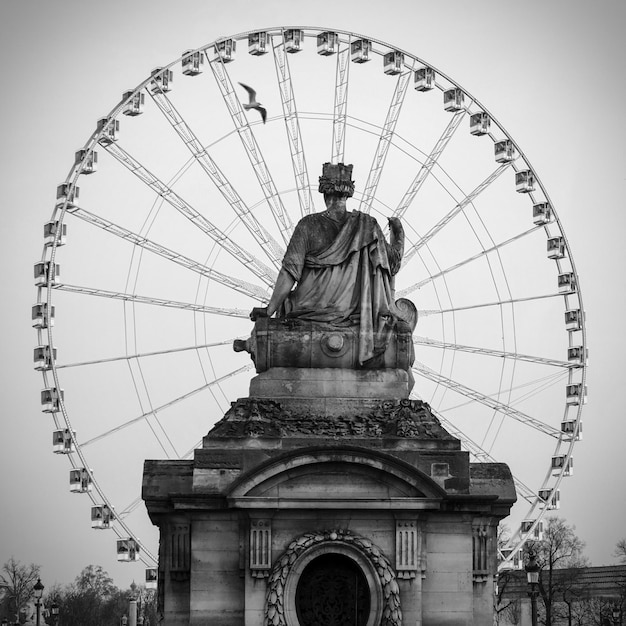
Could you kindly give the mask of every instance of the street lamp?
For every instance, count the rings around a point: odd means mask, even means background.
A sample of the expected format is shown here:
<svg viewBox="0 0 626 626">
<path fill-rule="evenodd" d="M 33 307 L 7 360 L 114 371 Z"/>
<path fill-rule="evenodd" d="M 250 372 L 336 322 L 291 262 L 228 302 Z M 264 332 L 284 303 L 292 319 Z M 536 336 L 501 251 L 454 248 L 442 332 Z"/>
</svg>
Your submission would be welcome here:
<svg viewBox="0 0 626 626">
<path fill-rule="evenodd" d="M 44 586 L 41 581 L 39 577 L 33 588 L 34 593 L 36 601 L 36 626 L 40 626 L 40 615 L 41 599 L 43 594 Z"/>
<path fill-rule="evenodd" d="M 621 622 L 621 612 L 620 608 L 616 605 L 614 605 L 612 610 L 612 614 L 613 622 L 615 626 L 620 626 Z"/>
<path fill-rule="evenodd" d="M 121 626 L 128 626 L 128 618 L 125 614 L 121 619 Z"/>
<path fill-rule="evenodd" d="M 53 621 L 53 624 L 56 626 L 58 622 L 60 609 L 58 604 L 55 602 L 53 602 L 50 608 L 51 613 Z"/>
<path fill-rule="evenodd" d="M 528 594 L 531 600 L 531 612 L 532 626 L 537 626 L 537 598 L 539 594 L 539 579 L 540 567 L 536 560 L 534 551 L 531 547 L 528 552 L 528 561 L 525 566 L 528 585 Z"/>
</svg>

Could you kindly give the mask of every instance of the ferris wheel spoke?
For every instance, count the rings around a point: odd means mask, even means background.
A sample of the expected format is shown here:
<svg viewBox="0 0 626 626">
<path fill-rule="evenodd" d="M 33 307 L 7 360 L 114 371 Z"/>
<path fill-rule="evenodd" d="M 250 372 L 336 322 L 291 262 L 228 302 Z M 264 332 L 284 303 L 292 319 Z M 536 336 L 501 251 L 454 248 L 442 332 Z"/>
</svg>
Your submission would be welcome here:
<svg viewBox="0 0 626 626">
<path fill-rule="evenodd" d="M 436 224 L 410 248 L 405 253 L 404 258 L 408 261 L 415 253 L 435 236 L 439 232 L 456 216 L 467 206 L 471 203 L 501 175 L 510 166 L 509 162 L 501 165 L 468 195 L 464 198 Z"/>
<path fill-rule="evenodd" d="M 313 203 L 306 161 L 295 100 L 290 70 L 283 35 L 280 42 L 272 44 L 284 119 L 286 128 L 301 214 L 303 216 L 312 212 Z"/>
<path fill-rule="evenodd" d="M 132 425 L 142 421 L 194 396 L 203 391 L 220 384 L 228 379 L 240 374 L 247 372 L 253 368 L 253 364 L 249 364 L 232 371 L 223 376 L 179 396 L 170 401 L 143 413 L 120 424 L 80 444 L 81 448 L 83 449 Z"/>
<path fill-rule="evenodd" d="M 123 507 L 121 511 L 116 511 L 115 514 L 117 519 L 123 520 L 141 505 L 143 501 L 141 495 L 136 498 L 129 504 Z"/>
<path fill-rule="evenodd" d="M 487 407 L 512 418 L 537 430 L 551 437 L 559 439 L 562 435 L 561 431 L 554 428 L 508 405 L 502 403 L 482 393 L 449 378 L 437 373 L 424 365 L 416 363 L 412 369 L 416 373 L 425 378 L 442 385 L 453 391 L 470 399 L 475 400 Z"/>
<path fill-rule="evenodd" d="M 269 286 L 274 284 L 276 277 L 276 272 L 266 266 L 236 243 L 224 232 L 199 213 L 164 183 L 157 178 L 118 145 L 111 143 L 106 146 L 107 151 L 157 194 L 209 237 L 236 260 Z"/>
<path fill-rule="evenodd" d="M 393 215 L 395 217 L 402 217 L 413 201 L 419 190 L 427 178 L 459 126 L 464 115 L 464 111 L 458 111 L 453 116 L 439 139 L 421 167 L 418 173 L 400 202 Z"/>
<path fill-rule="evenodd" d="M 447 313 L 453 313 L 487 307 L 516 304 L 529 301 L 546 299 L 554 297 L 563 297 L 563 294 L 559 293 L 550 293 L 552 294 L 547 294 L 509 299 L 507 300 L 501 300 L 487 303 L 483 303 L 437 310 L 431 309 L 420 310 L 419 315 L 423 317 L 431 315 L 435 315 Z"/>
<path fill-rule="evenodd" d="M 424 337 L 414 336 L 413 341 L 414 345 L 428 346 L 489 356 L 506 359 L 511 359 L 562 368 L 569 368 L 573 367 L 572 363 L 565 361 L 512 352 L 503 351 L 445 342 Z"/>
<path fill-rule="evenodd" d="M 109 291 L 101 289 L 65 284 L 59 284 L 54 286 L 55 290 L 63 291 L 97 297 L 102 297 L 136 303 L 159 306 L 210 314 L 248 319 L 250 312 L 239 309 L 230 309 L 175 301 L 137 295 L 128 293 Z"/>
<path fill-rule="evenodd" d="M 331 162 L 338 163 L 344 161 L 346 123 L 347 119 L 347 106 L 348 86 L 350 62 L 350 41 L 348 40 L 346 47 L 339 50 L 337 55 L 334 108 L 333 119 L 333 129 Z"/>
<path fill-rule="evenodd" d="M 207 60 L 216 80 L 221 93 L 239 136 L 245 151 L 251 163 L 257 179 L 285 244 L 288 244 L 293 226 L 291 219 L 285 209 L 260 149 L 241 106 L 239 100 L 235 94 L 231 80 L 221 59 L 211 60 L 207 53 Z"/>
<path fill-rule="evenodd" d="M 505 392 L 511 394 L 513 391 L 518 392 L 522 389 L 531 388 L 525 394 L 516 398 L 516 403 L 531 397 L 544 390 L 553 386 L 558 383 L 562 383 L 566 378 L 568 374 L 558 371 L 547 376 L 524 383 L 499 392 L 498 394 L 489 394 L 488 397 L 493 397 Z M 472 404 L 472 399 L 464 399 L 466 400 L 458 404 L 446 407 L 446 411 L 452 411 Z"/>
<path fill-rule="evenodd" d="M 251 210 L 244 202 L 227 178 L 171 102 L 163 92 L 154 92 L 150 91 L 150 95 L 167 120 L 177 133 L 218 190 L 231 207 L 236 215 L 243 223 L 276 268 L 280 267 L 281 262 L 284 252 L 278 243 L 258 221 Z"/>
<path fill-rule="evenodd" d="M 376 151 L 365 186 L 362 198 L 359 206 L 359 210 L 369 213 L 373 199 L 375 198 L 378 185 L 390 144 L 393 138 L 397 122 L 406 94 L 408 85 L 412 76 L 412 69 L 400 74 L 389 106 L 386 118 L 378 143 Z"/>
<path fill-rule="evenodd" d="M 478 462 L 497 463 L 498 461 L 494 458 L 477 443 L 468 436 L 440 413 L 431 408 L 432 412 L 440 421 L 446 430 L 452 435 L 460 439 L 465 447 Z M 521 480 L 513 475 L 514 482 L 516 487 L 517 493 L 530 503 L 532 503 L 537 499 L 537 494 Z"/>
<path fill-rule="evenodd" d="M 134 359 L 139 359 L 148 357 L 159 356 L 190 351 L 194 351 L 228 345 L 231 345 L 236 338 L 232 338 L 221 342 L 208 343 L 169 349 L 125 355 L 121 356 L 73 363 L 61 364 L 56 364 L 57 369 L 80 367 L 105 363 L 116 362 Z"/>
<path fill-rule="evenodd" d="M 404 289 L 397 292 L 398 297 L 405 297 L 416 290 L 421 288 L 437 279 L 442 277 L 472 262 L 482 258 L 491 253 L 498 251 L 507 245 L 523 238 L 544 227 L 538 225 L 533 227 L 514 236 L 505 241 L 483 250 L 476 254 L 464 260 L 434 274 Z"/>
<path fill-rule="evenodd" d="M 177 264 L 235 290 L 256 299 L 267 300 L 267 294 L 260 286 L 223 274 L 189 258 L 105 219 L 76 206 L 72 206 L 71 214 L 116 236 Z"/>
</svg>

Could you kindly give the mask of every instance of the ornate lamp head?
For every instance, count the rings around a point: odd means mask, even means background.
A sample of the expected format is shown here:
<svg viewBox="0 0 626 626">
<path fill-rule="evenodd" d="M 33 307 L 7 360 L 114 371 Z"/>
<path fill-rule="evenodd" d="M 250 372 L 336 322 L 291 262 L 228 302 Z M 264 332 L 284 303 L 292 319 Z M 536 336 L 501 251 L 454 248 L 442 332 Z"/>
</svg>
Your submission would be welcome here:
<svg viewBox="0 0 626 626">
<path fill-rule="evenodd" d="M 346 165 L 342 163 L 335 164 L 328 162 L 323 164 L 323 172 L 319 179 L 319 192 L 323 194 L 330 194 L 348 197 L 352 197 L 354 192 L 354 182 L 351 178 L 353 165 Z"/>
</svg>

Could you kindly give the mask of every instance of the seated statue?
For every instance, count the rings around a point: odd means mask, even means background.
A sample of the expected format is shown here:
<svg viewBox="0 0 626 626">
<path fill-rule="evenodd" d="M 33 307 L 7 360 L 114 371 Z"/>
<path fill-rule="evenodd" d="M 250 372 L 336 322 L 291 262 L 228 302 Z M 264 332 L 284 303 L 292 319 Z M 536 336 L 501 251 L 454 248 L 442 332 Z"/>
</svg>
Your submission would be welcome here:
<svg viewBox="0 0 626 626">
<path fill-rule="evenodd" d="M 416 313 L 412 304 L 407 301 L 394 302 L 393 278 L 400 268 L 404 245 L 404 232 L 399 218 L 389 218 L 390 242 L 386 241 L 382 231 L 375 218 L 359 211 L 347 211 L 346 200 L 353 195 L 352 165 L 324 163 L 318 189 L 324 196 L 326 210 L 303 217 L 296 226 L 288 246 L 268 307 L 255 307 L 249 315 L 254 322 L 278 313 L 279 318 L 288 324 L 293 320 L 312 322 L 315 328 L 350 328 L 357 331 L 356 365 L 363 368 L 376 367 L 391 340 L 399 320 L 410 326 L 409 335 L 415 325 Z M 235 350 L 249 349 L 241 343 Z"/>
</svg>

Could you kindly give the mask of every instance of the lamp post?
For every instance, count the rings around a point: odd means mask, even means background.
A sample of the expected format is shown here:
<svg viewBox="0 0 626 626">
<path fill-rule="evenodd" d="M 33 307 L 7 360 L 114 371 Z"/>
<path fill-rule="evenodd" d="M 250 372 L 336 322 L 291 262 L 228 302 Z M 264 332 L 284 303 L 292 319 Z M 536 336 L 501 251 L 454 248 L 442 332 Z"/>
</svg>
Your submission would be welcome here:
<svg viewBox="0 0 626 626">
<path fill-rule="evenodd" d="M 532 626 L 537 626 L 537 598 L 539 594 L 539 577 L 540 567 L 536 560 L 534 550 L 530 547 L 528 554 L 528 561 L 525 566 L 528 585 L 528 592 L 531 602 L 531 614 Z"/>
<path fill-rule="evenodd" d="M 56 603 L 58 602 L 53 602 L 50 608 L 51 613 L 54 626 L 57 626 L 58 622 L 60 609 L 58 604 Z"/>
<path fill-rule="evenodd" d="M 621 626 L 621 612 L 620 608 L 616 605 L 614 605 L 612 610 L 612 614 L 613 622 L 615 626 Z"/>
<path fill-rule="evenodd" d="M 36 601 L 36 626 L 40 626 L 41 600 L 43 594 L 44 586 L 41 581 L 39 577 L 33 588 L 34 593 Z"/>
</svg>

